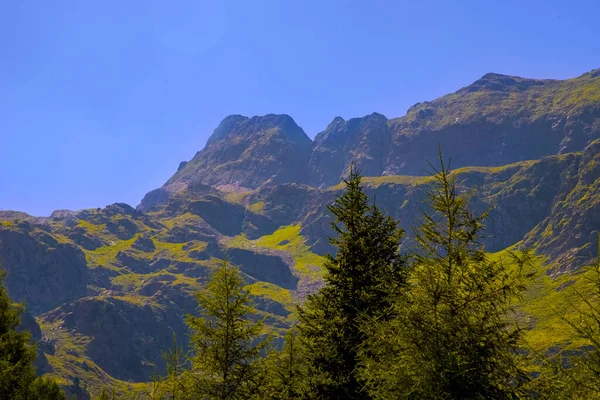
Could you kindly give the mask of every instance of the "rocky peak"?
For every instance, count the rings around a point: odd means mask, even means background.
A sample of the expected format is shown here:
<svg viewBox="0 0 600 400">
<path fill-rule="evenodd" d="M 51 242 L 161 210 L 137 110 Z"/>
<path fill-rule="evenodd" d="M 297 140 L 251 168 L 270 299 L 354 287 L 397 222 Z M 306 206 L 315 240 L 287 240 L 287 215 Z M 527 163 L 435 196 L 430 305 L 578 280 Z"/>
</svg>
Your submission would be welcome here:
<svg viewBox="0 0 600 400">
<path fill-rule="evenodd" d="M 456 93 L 462 93 L 486 91 L 499 91 L 503 92 L 516 91 L 522 91 L 534 86 L 541 86 L 549 82 L 553 82 L 550 80 L 544 80 L 530 79 L 494 73 L 487 73 L 481 78 L 465 88 L 461 89 Z"/>
<path fill-rule="evenodd" d="M 219 140 L 226 136 L 232 131 L 239 125 L 244 122 L 248 121 L 249 118 L 244 116 L 238 115 L 231 115 L 226 117 L 225 117 L 214 131 L 207 141 L 207 146 L 214 142 Z"/>
<path fill-rule="evenodd" d="M 328 125 L 327 129 L 316 136 L 313 145 L 313 149 L 308 168 L 311 175 L 311 182 L 316 185 L 324 184 L 331 185 L 339 182 L 342 176 L 347 174 L 350 164 L 354 162 L 363 173 L 370 176 L 379 175 L 383 172 L 383 166 L 386 160 L 388 150 L 391 143 L 391 136 L 388 126 L 388 119 L 381 114 L 373 113 L 361 118 L 353 118 L 347 121 L 337 117 Z"/>
<path fill-rule="evenodd" d="M 232 115 L 225 118 L 219 125 L 208 140 L 205 148 L 199 152 L 186 164 L 181 165 L 177 172 L 165 185 L 167 192 L 186 190 L 197 184 L 207 185 L 219 188 L 255 188 L 265 184 L 273 184 L 303 181 L 306 175 L 306 166 L 310 152 L 311 140 L 289 115 L 268 114 L 263 116 L 246 117 L 238 115 Z"/>
<path fill-rule="evenodd" d="M 244 137 L 248 138 L 253 137 L 260 136 L 273 130 L 279 131 L 284 137 L 301 142 L 310 143 L 310 139 L 289 115 L 281 114 L 269 114 L 262 116 L 254 116 L 250 118 L 239 115 L 231 115 L 225 118 L 214 131 L 207 143 L 207 147 L 220 142 L 231 140 L 237 137 Z"/>
</svg>

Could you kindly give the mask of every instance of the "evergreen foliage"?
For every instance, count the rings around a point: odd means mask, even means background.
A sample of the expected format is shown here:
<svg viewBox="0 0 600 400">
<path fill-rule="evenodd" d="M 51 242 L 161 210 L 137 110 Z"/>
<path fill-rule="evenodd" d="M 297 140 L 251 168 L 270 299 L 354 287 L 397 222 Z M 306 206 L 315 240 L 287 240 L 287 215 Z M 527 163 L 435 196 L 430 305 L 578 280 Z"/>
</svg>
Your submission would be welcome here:
<svg viewBox="0 0 600 400">
<path fill-rule="evenodd" d="M 23 309 L 22 305 L 12 303 L 2 283 L 6 273 L 0 268 L 0 399 L 13 400 L 65 400 L 64 394 L 55 382 L 47 379 L 37 378 L 33 364 L 36 356 L 36 347 L 30 343 L 30 334 L 26 332 L 18 332 L 17 328 L 20 323 L 20 314 Z"/>
<path fill-rule="evenodd" d="M 346 190 L 328 208 L 335 218 L 332 226 L 337 236 L 330 239 L 330 243 L 336 247 L 337 255 L 327 255 L 325 265 L 328 273 L 325 277 L 325 286 L 316 294 L 309 296 L 307 302 L 299 311 L 301 338 L 306 351 L 307 374 L 311 392 L 309 397 L 328 399 L 360 399 L 370 397 L 363 390 L 356 373 L 358 351 L 364 339 L 364 335 L 360 328 L 360 319 L 366 317 L 383 318 L 390 309 L 389 295 L 405 283 L 404 261 L 399 252 L 403 231 L 398 228 L 397 222 L 387 216 L 375 205 L 370 203 L 362 187 L 360 173 L 352 166 L 349 178 L 345 180 Z"/>
<path fill-rule="evenodd" d="M 189 315 L 186 321 L 192 333 L 191 338 L 193 354 L 191 358 L 191 370 L 183 375 L 187 398 L 216 399 L 247 399 L 257 395 L 264 383 L 264 371 L 261 353 L 265 350 L 269 340 L 262 337 L 264 324 L 261 319 L 256 320 L 256 311 L 252 305 L 250 296 L 243 288 L 245 284 L 239 271 L 223 262 L 211 278 L 205 289 L 197 294 L 200 316 Z"/>
<path fill-rule="evenodd" d="M 421 225 L 416 231 L 417 249 L 414 253 L 408 289 L 396 298 L 396 316 L 392 322 L 371 320 L 363 327 L 370 336 L 363 357 L 361 375 L 368 383 L 369 393 L 375 398 L 482 399 L 510 399 L 522 394 L 521 383 L 525 376 L 519 351 L 521 330 L 509 324 L 509 316 L 515 300 L 519 298 L 528 275 L 524 271 L 528 258 L 514 254 L 515 268 L 510 268 L 500 260 L 490 260 L 478 242 L 487 213 L 476 215 L 468 209 L 468 197 L 457 192 L 456 183 L 440 153 L 440 171 L 434 169 L 435 182 L 427 192 L 428 198 Z"/>
<path fill-rule="evenodd" d="M 163 356 L 167 363 L 167 376 L 165 380 L 166 388 L 166 398 L 172 400 L 176 400 L 183 397 L 184 392 L 184 388 L 180 378 L 185 370 L 185 356 L 183 353 L 183 349 L 178 345 L 175 333 L 173 336 L 173 347 L 168 352 L 163 354 Z M 158 383 L 153 384 L 153 393 L 158 393 Z M 157 382 L 156 378 L 153 382 Z"/>
<path fill-rule="evenodd" d="M 265 398 L 276 400 L 291 400 L 303 398 L 306 394 L 307 387 L 305 381 L 307 377 L 302 349 L 298 336 L 298 329 L 294 326 L 286 334 L 284 346 L 281 351 L 273 351 L 269 354 L 268 361 L 268 375 Z"/>
</svg>

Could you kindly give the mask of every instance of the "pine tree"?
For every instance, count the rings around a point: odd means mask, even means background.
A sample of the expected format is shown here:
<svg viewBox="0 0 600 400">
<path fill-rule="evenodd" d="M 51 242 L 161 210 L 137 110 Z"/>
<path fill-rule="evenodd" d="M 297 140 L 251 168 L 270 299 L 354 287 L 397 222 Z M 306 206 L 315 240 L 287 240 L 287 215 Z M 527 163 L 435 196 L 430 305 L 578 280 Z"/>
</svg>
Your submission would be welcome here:
<svg viewBox="0 0 600 400">
<path fill-rule="evenodd" d="M 403 232 L 392 218 L 386 216 L 377 206 L 370 203 L 361 185 L 360 173 L 352 166 L 348 180 L 344 180 L 346 186 L 345 191 L 328 208 L 334 217 L 332 226 L 337 236 L 330 239 L 330 243 L 337 249 L 337 255 L 327 255 L 325 265 L 327 270 L 324 287 L 316 294 L 309 296 L 305 305 L 299 309 L 301 339 L 306 350 L 307 373 L 311 391 L 309 397 L 328 399 L 358 399 L 369 398 L 356 375 L 357 355 L 365 336 L 360 328 L 360 320 L 366 317 L 386 318 L 391 304 L 389 300 L 390 293 L 398 290 L 405 282 L 404 260 L 399 252 Z"/>
<path fill-rule="evenodd" d="M 239 271 L 224 262 L 211 277 L 205 289 L 197 294 L 201 317 L 188 315 L 186 322 L 192 333 L 191 342 L 194 354 L 191 358 L 192 368 L 186 375 L 186 395 L 191 398 L 214 399 L 247 399 L 257 395 L 263 383 L 263 370 L 261 353 L 266 347 L 269 340 L 261 337 L 264 325 L 263 320 L 256 321 L 256 311 L 252 305 L 249 293 L 244 290 L 244 282 Z"/>
<path fill-rule="evenodd" d="M 167 376 L 165 380 L 166 392 L 167 399 L 174 400 L 180 399 L 184 393 L 184 388 L 181 380 L 181 376 L 185 370 L 185 359 L 182 348 L 178 346 L 176 335 L 174 332 L 173 337 L 173 347 L 168 352 L 163 354 L 163 356 L 167 363 Z"/>
<path fill-rule="evenodd" d="M 268 358 L 268 367 L 269 375 L 267 381 L 267 388 L 265 398 L 275 400 L 291 400 L 303 398 L 307 388 L 305 383 L 306 375 L 304 360 L 300 341 L 299 343 L 297 327 L 293 326 L 286 335 L 284 346 L 280 351 L 270 351 Z"/>
<path fill-rule="evenodd" d="M 36 377 L 33 362 L 36 356 L 36 347 L 30 343 L 30 334 L 26 332 L 18 332 L 16 329 L 20 323 L 20 314 L 24 308 L 20 305 L 12 303 L 2 283 L 6 273 L 0 268 L 0 399 L 13 400 L 44 400 L 65 399 L 64 393 L 59 388 L 57 384 L 53 381 Z"/>
<path fill-rule="evenodd" d="M 519 393 L 521 380 L 525 378 L 518 353 L 521 333 L 518 328 L 510 326 L 508 318 L 514 301 L 519 298 L 528 275 L 524 271 L 528 259 L 526 255 L 511 255 L 510 266 L 503 260 L 490 259 L 478 241 L 487 213 L 476 215 L 468 209 L 468 197 L 457 192 L 455 177 L 444 163 L 440 152 L 440 171 L 434 170 L 434 184 L 427 191 L 427 205 L 419 228 L 415 231 L 418 249 L 415 253 L 408 288 L 397 297 L 396 306 L 398 311 L 393 321 L 382 323 L 376 320 L 364 326 L 370 337 L 367 343 L 368 352 L 364 352 L 361 373 L 368 382 L 369 392 L 376 398 L 481 399 L 513 399 Z"/>
</svg>

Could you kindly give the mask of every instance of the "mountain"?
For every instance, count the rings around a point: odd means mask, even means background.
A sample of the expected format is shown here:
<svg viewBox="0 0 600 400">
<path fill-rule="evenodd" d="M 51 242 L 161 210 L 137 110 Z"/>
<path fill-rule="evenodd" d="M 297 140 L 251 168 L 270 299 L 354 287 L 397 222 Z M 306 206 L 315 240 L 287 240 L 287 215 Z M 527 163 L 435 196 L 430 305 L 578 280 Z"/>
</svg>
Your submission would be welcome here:
<svg viewBox="0 0 600 400">
<path fill-rule="evenodd" d="M 425 190 L 432 183 L 426 172 L 427 160 L 436 160 L 438 144 L 451 159 L 459 189 L 472 194 L 471 205 L 478 210 L 491 209 L 484 244 L 489 252 L 500 254 L 519 247 L 535 250 L 537 277 L 520 312 L 531 342 L 544 351 L 560 346 L 578 346 L 560 325 L 548 304 L 567 304 L 565 287 L 584 284 L 582 269 L 598 252 L 597 236 L 600 229 L 600 69 L 569 80 L 537 80 L 491 74 L 454 93 L 411 107 L 404 117 L 389 119 L 378 113 L 347 120 L 337 117 L 312 142 L 290 116 L 274 114 L 249 118 L 235 115 L 224 119 L 201 150 L 188 163 L 184 162 L 163 186 L 148 193 L 137 208 L 118 203 L 103 208 L 77 211 L 59 210 L 46 219 L 12 211 L 0 211 L 0 258 L 8 273 L 6 283 L 11 297 L 25 302 L 31 317 L 25 325 L 40 343 L 39 368 L 67 385 L 77 376 L 96 394 L 100 387 L 114 384 L 121 391 L 147 380 L 152 371 L 166 372 L 161 353 L 171 345 L 173 332 L 184 345 L 188 339 L 183 316 L 196 312 L 195 295 L 220 260 L 227 259 L 242 270 L 249 290 L 268 325 L 280 336 L 295 320 L 295 305 L 322 285 L 324 255 L 334 250 L 328 242 L 331 218 L 325 207 L 344 189 L 340 182 L 354 161 L 362 171 L 367 193 L 407 231 L 406 246 L 411 244 L 410 228 L 417 222 Z"/>
<path fill-rule="evenodd" d="M 144 211 L 165 200 L 170 194 L 200 183 L 226 191 L 237 191 L 286 183 L 306 183 L 316 187 L 335 185 L 347 173 L 353 161 L 366 176 L 399 175 L 427 175 L 427 160 L 435 160 L 438 144 L 453 158 L 453 167 L 474 166 L 495 166 L 581 150 L 594 139 L 600 138 L 600 70 L 594 70 L 577 78 L 566 80 L 537 80 L 490 73 L 465 88 L 432 101 L 414 104 L 403 117 L 391 119 L 376 113 L 360 118 L 344 119 L 338 116 L 312 142 L 295 122 L 287 115 L 268 115 L 249 118 L 235 115 L 225 118 L 209 139 L 205 148 L 187 163 L 182 163 L 176 174 L 161 188 L 148 194 L 139 207 Z"/>
</svg>

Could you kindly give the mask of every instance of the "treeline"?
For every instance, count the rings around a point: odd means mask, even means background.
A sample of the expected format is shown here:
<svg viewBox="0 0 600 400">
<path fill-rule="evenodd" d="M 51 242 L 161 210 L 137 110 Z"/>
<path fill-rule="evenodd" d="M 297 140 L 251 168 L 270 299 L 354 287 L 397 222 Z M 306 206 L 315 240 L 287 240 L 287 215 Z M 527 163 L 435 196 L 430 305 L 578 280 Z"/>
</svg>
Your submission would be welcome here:
<svg viewBox="0 0 600 400">
<path fill-rule="evenodd" d="M 336 236 L 330 239 L 337 252 L 326 257 L 325 286 L 298 308 L 299 322 L 287 333 L 282 350 L 272 348 L 271 338 L 253 306 L 240 272 L 225 263 L 215 272 L 205 290 L 197 294 L 200 316 L 188 316 L 187 324 L 191 332 L 191 352 L 187 355 L 176 345 L 167 355 L 168 372 L 165 378 L 154 378 L 151 389 L 142 397 L 152 399 L 485 399 L 581 399 L 600 398 L 600 311 L 594 301 L 582 297 L 581 324 L 572 324 L 575 333 L 590 342 L 592 350 L 571 359 L 560 358 L 548 359 L 527 347 L 523 340 L 523 332 L 515 322 L 515 308 L 532 278 L 530 254 L 525 251 L 514 252 L 503 258 L 487 256 L 480 241 L 488 213 L 476 214 L 468 208 L 468 194 L 459 193 L 454 178 L 440 155 L 440 167 L 434 169 L 412 248 L 403 250 L 404 234 L 396 221 L 382 212 L 366 195 L 358 172 L 352 168 L 344 193 L 328 207 L 334 218 L 333 227 Z M 600 264 L 598 274 L 596 295 L 600 295 Z M 111 399 L 106 391 L 100 398 Z"/>
<path fill-rule="evenodd" d="M 410 249 L 404 247 L 405 235 L 394 219 L 386 215 L 369 199 L 361 185 L 361 176 L 354 168 L 345 182 L 347 190 L 328 207 L 334 218 L 333 227 L 335 235 L 330 241 L 338 251 L 326 257 L 325 286 L 298 307 L 298 323 L 290 329 L 281 348 L 273 346 L 273 336 L 258 315 L 240 272 L 226 263 L 216 270 L 203 291 L 197 294 L 199 316 L 188 315 L 186 322 L 191 332 L 189 352 L 184 352 L 175 339 L 173 348 L 164 355 L 167 362 L 167 376 L 154 376 L 146 392 L 137 395 L 137 399 L 440 399 L 600 399 L 600 308 L 593 299 L 581 296 L 580 323 L 570 323 L 574 333 L 589 343 L 589 350 L 570 359 L 560 356 L 550 359 L 533 351 L 524 342 L 523 331 L 516 323 L 515 308 L 532 278 L 530 255 L 524 251 L 510 253 L 504 258 L 487 256 L 481 243 L 487 213 L 479 214 L 469 209 L 468 194 L 458 192 L 454 177 L 440 155 L 440 166 L 432 172 L 432 179 Z M 0 296 L 0 399 L 62 399 L 54 383 L 34 377 L 31 363 L 35 353 L 25 334 L 17 333 L 18 311 L 1 291 Z M 120 397 L 108 387 L 98 398 L 105 400 Z M 596 270 L 596 297 L 600 296 L 600 260 Z"/>
</svg>

